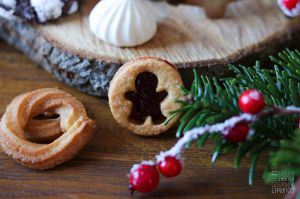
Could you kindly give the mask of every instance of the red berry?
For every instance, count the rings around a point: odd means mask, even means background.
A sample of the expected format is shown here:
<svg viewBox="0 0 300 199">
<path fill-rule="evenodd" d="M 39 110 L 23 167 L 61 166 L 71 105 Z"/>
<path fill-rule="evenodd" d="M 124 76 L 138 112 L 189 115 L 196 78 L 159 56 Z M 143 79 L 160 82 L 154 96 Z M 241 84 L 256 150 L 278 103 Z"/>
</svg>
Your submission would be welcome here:
<svg viewBox="0 0 300 199">
<path fill-rule="evenodd" d="M 159 163 L 159 169 L 162 174 L 167 177 L 174 177 L 180 174 L 182 169 L 182 166 L 180 160 L 175 157 L 170 156 L 166 156 L 164 160 Z"/>
<path fill-rule="evenodd" d="M 295 8 L 298 2 L 298 0 L 282 0 L 282 4 L 289 10 L 291 10 Z"/>
<path fill-rule="evenodd" d="M 243 112 L 251 114 L 255 114 L 263 110 L 265 103 L 264 97 L 260 92 L 255 89 L 251 89 L 244 91 L 240 96 L 238 102 L 240 108 Z"/>
<path fill-rule="evenodd" d="M 298 118 L 297 123 L 297 127 L 300 128 L 300 118 Z"/>
<path fill-rule="evenodd" d="M 227 131 L 224 134 L 224 138 L 233 142 L 242 142 L 246 140 L 248 135 L 249 129 L 249 127 L 247 123 L 244 122 L 238 123 L 232 128 L 224 130 Z"/>
<path fill-rule="evenodd" d="M 160 177 L 155 165 L 142 164 L 140 165 L 130 173 L 130 188 L 137 191 L 145 193 L 153 191 L 157 186 L 158 186 Z"/>
</svg>

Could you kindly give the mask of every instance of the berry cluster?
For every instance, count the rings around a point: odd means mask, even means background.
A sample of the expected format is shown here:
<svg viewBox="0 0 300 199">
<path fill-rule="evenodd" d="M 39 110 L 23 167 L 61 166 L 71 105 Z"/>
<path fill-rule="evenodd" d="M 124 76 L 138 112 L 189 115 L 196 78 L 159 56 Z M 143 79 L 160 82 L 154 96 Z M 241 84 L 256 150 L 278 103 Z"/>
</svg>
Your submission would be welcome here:
<svg viewBox="0 0 300 199">
<path fill-rule="evenodd" d="M 137 191 L 145 193 L 153 191 L 158 185 L 159 183 L 160 177 L 158 172 L 158 168 L 162 175 L 166 177 L 174 177 L 180 174 L 182 169 L 182 164 L 179 158 L 168 156 L 161 161 L 156 165 L 153 163 L 148 163 L 150 162 L 140 164 L 135 168 L 133 168 L 130 174 L 130 189 L 133 191 Z"/>
<path fill-rule="evenodd" d="M 264 97 L 260 92 L 255 89 L 250 89 L 245 91 L 239 96 L 238 103 L 241 110 L 245 113 L 252 114 L 256 114 L 263 110 L 265 106 L 265 102 Z M 249 128 L 249 124 L 245 122 L 242 122 L 237 124 L 232 128 L 227 129 L 223 132 L 224 138 L 233 142 L 242 142 L 246 140 L 248 136 Z"/>
<path fill-rule="evenodd" d="M 159 183 L 160 177 L 158 170 L 159 170 L 161 174 L 167 177 L 174 177 L 180 174 L 182 169 L 182 162 L 180 156 L 172 155 L 164 155 L 158 159 L 157 163 L 151 162 L 144 162 L 133 167 L 130 173 L 130 189 L 133 191 L 137 191 L 145 193 L 153 191 L 157 187 Z M 265 102 L 264 97 L 260 92 L 254 89 L 249 89 L 241 94 L 238 101 L 239 106 L 242 111 L 247 114 L 248 120 L 251 121 L 253 120 L 251 115 L 257 114 L 263 110 L 265 106 Z M 249 135 L 249 123 L 245 119 L 241 118 L 231 127 L 230 125 L 226 126 L 222 130 L 222 134 L 224 138 L 233 142 L 242 142 L 246 140 Z M 210 130 L 208 129 L 202 129 L 202 133 Z M 183 145 L 179 143 L 179 152 Z M 215 126 L 216 129 L 224 127 L 222 126 Z M 175 144 L 173 150 L 177 149 Z"/>
</svg>

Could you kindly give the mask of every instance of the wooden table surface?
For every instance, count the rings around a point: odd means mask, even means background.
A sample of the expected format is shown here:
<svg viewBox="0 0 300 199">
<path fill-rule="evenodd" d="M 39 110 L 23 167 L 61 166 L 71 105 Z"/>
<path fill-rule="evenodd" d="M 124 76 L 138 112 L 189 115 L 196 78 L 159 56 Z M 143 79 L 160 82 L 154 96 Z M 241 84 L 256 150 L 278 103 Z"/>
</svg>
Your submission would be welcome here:
<svg viewBox="0 0 300 199">
<path fill-rule="evenodd" d="M 65 164 L 48 171 L 39 172 L 28 169 L 18 164 L 0 150 L 0 198 L 12 197 L 37 198 L 48 198 L 55 197 L 62 198 L 150 198 L 154 197 L 169 198 L 283 198 L 278 194 L 272 194 L 271 185 L 265 185 L 261 177 L 266 155 L 259 160 L 254 186 L 248 186 L 248 170 L 249 160 L 245 159 L 240 169 L 236 171 L 232 167 L 234 154 L 223 155 L 215 165 L 210 164 L 212 145 L 208 145 L 202 149 L 192 148 L 185 153 L 185 164 L 183 172 L 180 176 L 172 179 L 161 178 L 160 187 L 154 192 L 147 195 L 137 193 L 132 197 L 127 189 L 128 183 L 127 173 L 130 169 L 131 165 L 145 159 L 151 159 L 158 153 L 171 147 L 176 141 L 174 129 L 160 136 L 151 138 L 139 137 L 120 127 L 112 117 L 107 100 L 89 96 L 81 93 L 59 82 L 49 74 L 37 66 L 19 52 L 0 41 L 0 113 L 4 112 L 6 105 L 18 94 L 39 88 L 50 87 L 58 87 L 69 92 L 83 102 L 90 117 L 97 121 L 98 131 L 93 139 L 77 157 Z"/>
</svg>

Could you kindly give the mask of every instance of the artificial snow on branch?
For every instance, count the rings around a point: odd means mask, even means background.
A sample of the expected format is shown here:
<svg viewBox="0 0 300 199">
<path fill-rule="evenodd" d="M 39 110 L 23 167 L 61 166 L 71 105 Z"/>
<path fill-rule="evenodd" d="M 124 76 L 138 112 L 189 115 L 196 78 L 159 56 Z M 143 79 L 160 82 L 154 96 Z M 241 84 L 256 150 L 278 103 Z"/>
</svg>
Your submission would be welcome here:
<svg viewBox="0 0 300 199">
<path fill-rule="evenodd" d="M 254 67 L 228 65 L 230 69 L 234 72 L 234 76 L 221 79 L 199 76 L 194 69 L 194 80 L 190 89 L 182 87 L 181 91 L 185 97 L 174 101 L 182 105 L 180 109 L 172 111 L 166 123 L 173 117 L 180 115 L 180 122 L 176 135 L 179 139 L 178 143 L 168 151 L 162 152 L 156 157 L 156 161 L 143 162 L 134 166 L 131 171 L 130 180 L 131 188 L 138 191 L 147 192 L 154 190 L 159 182 L 157 167 L 164 176 L 171 177 L 179 175 L 182 169 L 182 160 L 181 156 L 184 150 L 189 147 L 191 141 L 197 140 L 198 147 L 203 147 L 208 139 L 213 140 L 215 144 L 211 162 L 215 162 L 220 154 L 236 150 L 236 156 L 233 167 L 238 168 L 242 159 L 248 155 L 250 159 L 249 176 L 249 184 L 252 185 L 256 163 L 263 151 L 267 151 L 270 155 L 265 167 L 264 178 L 266 182 L 272 182 L 272 171 L 276 170 L 281 171 L 287 170 L 292 172 L 296 179 L 300 174 L 300 160 L 297 155 L 300 151 L 300 133 L 294 129 L 299 128 L 300 102 L 300 50 L 279 52 L 278 57 L 270 56 L 271 61 L 275 63 L 273 69 L 262 69 L 258 61 Z"/>
<path fill-rule="evenodd" d="M 290 106 L 285 108 L 279 107 L 274 106 L 269 108 L 265 111 L 262 111 L 255 115 L 247 113 L 244 113 L 238 116 L 233 117 L 224 121 L 225 122 L 205 126 L 192 129 L 186 132 L 184 136 L 178 140 L 178 141 L 170 150 L 162 152 L 156 156 L 156 162 L 152 161 L 144 161 L 139 164 L 135 164 L 132 168 L 130 174 L 131 189 L 143 192 L 149 192 L 155 189 L 159 182 L 159 175 L 155 167 L 158 166 L 161 171 L 162 169 L 162 164 L 167 165 L 168 169 L 163 168 L 162 174 L 168 177 L 174 177 L 177 175 L 165 175 L 167 169 L 167 174 L 168 173 L 174 173 L 174 169 L 178 171 L 178 167 L 182 167 L 181 165 L 183 161 L 182 154 L 186 146 L 191 142 L 198 139 L 201 136 L 206 133 L 215 134 L 221 134 L 225 139 L 229 139 L 234 142 L 236 141 L 238 142 L 246 140 L 246 138 L 250 138 L 254 133 L 253 129 L 246 128 L 248 132 L 244 133 L 235 128 L 240 124 L 248 125 L 266 117 L 270 117 L 278 115 L 295 114 L 300 114 L 300 108 L 298 107 Z M 231 136 L 239 136 L 239 134 L 243 133 L 243 138 L 239 140 L 234 140 L 237 138 L 231 138 Z M 257 106 L 255 103 L 251 104 L 251 98 L 248 102 L 253 108 Z M 252 89 L 252 92 L 258 92 L 256 91 Z M 176 174 L 178 175 L 180 172 L 179 170 Z M 165 162 L 170 160 L 173 162 Z"/>
<path fill-rule="evenodd" d="M 268 110 L 260 113 L 256 115 L 253 115 L 246 113 L 231 118 L 227 120 L 222 123 L 219 123 L 202 127 L 195 128 L 186 132 L 184 136 L 178 140 L 178 141 L 170 150 L 160 153 L 160 155 L 156 156 L 157 162 L 160 162 L 164 160 L 166 156 L 172 156 L 180 158 L 182 152 L 186 145 L 193 141 L 197 139 L 201 136 L 206 133 L 210 133 L 212 134 L 217 133 L 221 134 L 225 139 L 235 126 L 240 123 L 252 123 L 262 118 L 274 116 L 278 115 L 293 114 L 300 114 L 300 107 L 291 106 L 284 108 L 274 106 Z M 247 138 L 249 138 L 254 134 L 254 130 L 250 129 L 247 134 Z"/>
</svg>

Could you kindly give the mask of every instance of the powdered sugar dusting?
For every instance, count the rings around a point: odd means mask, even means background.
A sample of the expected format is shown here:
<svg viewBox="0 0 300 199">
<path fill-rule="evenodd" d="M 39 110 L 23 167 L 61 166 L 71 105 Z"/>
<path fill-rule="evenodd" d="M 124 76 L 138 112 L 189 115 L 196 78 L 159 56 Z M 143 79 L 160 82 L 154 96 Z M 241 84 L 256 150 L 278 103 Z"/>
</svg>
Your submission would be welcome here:
<svg viewBox="0 0 300 199">
<path fill-rule="evenodd" d="M 38 16 L 39 21 L 43 23 L 44 22 L 51 19 L 55 19 L 59 18 L 62 14 L 62 11 L 64 4 L 61 0 L 31 0 L 31 4 L 35 10 Z"/>
<path fill-rule="evenodd" d="M 2 4 L 7 7 L 11 9 L 15 9 L 16 5 L 16 0 L 0 0 L 0 4 Z"/>
<path fill-rule="evenodd" d="M 16 18 L 13 14 L 13 10 L 6 10 L 0 7 L 0 16 L 7 19 L 11 20 L 12 19 L 16 19 Z"/>
<path fill-rule="evenodd" d="M 28 8 L 22 8 L 22 1 L 18 2 L 15 0 L 0 0 L 0 4 L 2 5 L 0 9 L 0 16 L 1 16 L 8 19 L 16 19 L 21 15 L 14 11 L 19 8 L 19 3 L 21 7 L 21 9 L 25 9 L 23 14 L 27 15 L 28 14 L 26 10 L 27 9 L 34 9 L 36 13 L 36 16 L 32 16 L 32 21 L 36 21 L 36 17 L 38 22 L 42 23 L 46 22 L 50 20 L 53 20 L 58 18 L 64 14 L 71 14 L 75 13 L 78 9 L 79 5 L 78 1 L 73 1 L 68 2 L 64 0 L 30 0 L 30 5 L 27 5 Z M 68 5 L 68 9 L 65 13 L 64 8 L 64 7 L 67 3 Z M 29 18 L 23 17 L 22 15 L 20 16 L 27 19 Z M 16 17 L 13 16 L 16 15 Z"/>
<path fill-rule="evenodd" d="M 16 7 L 16 0 L 0 0 L 0 4 L 2 4 L 10 10 L 7 10 L 3 8 L 0 7 L 0 16 L 5 18 L 8 19 L 15 19 L 14 14 L 13 16 L 14 11 L 13 11 Z"/>
</svg>

